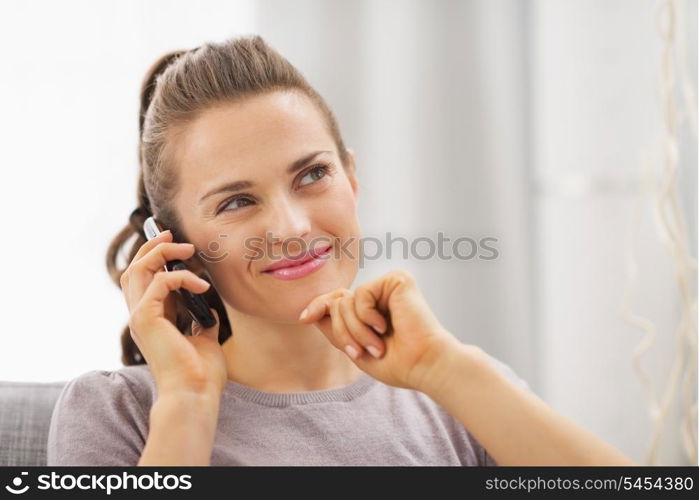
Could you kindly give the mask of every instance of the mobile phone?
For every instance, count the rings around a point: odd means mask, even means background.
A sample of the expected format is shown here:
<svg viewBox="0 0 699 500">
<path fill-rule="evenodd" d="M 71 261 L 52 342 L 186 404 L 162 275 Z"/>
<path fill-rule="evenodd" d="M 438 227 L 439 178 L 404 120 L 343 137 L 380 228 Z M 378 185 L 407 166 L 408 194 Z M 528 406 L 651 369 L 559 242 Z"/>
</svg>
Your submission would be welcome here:
<svg viewBox="0 0 699 500">
<path fill-rule="evenodd" d="M 210 328 L 216 324 L 216 320 L 210 310 L 210 308 L 203 295 L 194 293 L 184 288 L 179 288 L 178 292 L 182 298 L 188 311 L 194 320 L 204 328 Z M 151 215 L 145 221 L 143 227 L 145 236 L 149 240 L 153 239 L 166 229 Z M 167 261 L 164 267 L 166 271 L 183 270 L 187 269 L 186 263 L 179 259 Z"/>
</svg>

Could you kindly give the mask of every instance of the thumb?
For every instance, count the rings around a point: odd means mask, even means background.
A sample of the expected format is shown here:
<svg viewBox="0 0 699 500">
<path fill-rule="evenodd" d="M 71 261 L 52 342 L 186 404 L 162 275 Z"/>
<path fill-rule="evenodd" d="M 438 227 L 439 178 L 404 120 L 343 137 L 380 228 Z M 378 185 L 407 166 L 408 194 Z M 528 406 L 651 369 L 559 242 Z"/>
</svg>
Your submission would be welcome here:
<svg viewBox="0 0 699 500">
<path fill-rule="evenodd" d="M 213 340 L 218 341 L 219 328 L 220 323 L 218 313 L 214 308 L 210 308 L 210 310 L 214 316 L 216 320 L 215 324 L 209 328 L 202 328 L 200 324 L 196 321 L 192 321 L 191 332 L 192 330 L 192 336 L 201 336 L 209 338 Z"/>
</svg>

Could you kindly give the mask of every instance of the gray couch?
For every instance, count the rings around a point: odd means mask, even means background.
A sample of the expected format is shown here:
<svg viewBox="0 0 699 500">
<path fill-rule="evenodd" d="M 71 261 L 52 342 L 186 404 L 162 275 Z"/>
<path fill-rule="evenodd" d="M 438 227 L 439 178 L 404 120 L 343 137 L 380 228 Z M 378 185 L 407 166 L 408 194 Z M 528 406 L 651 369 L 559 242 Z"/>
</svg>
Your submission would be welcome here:
<svg viewBox="0 0 699 500">
<path fill-rule="evenodd" d="M 46 449 L 49 425 L 53 408 L 62 389 L 66 382 L 11 382 L 5 381 L 0 383 L 0 466 L 46 466 Z"/>
</svg>

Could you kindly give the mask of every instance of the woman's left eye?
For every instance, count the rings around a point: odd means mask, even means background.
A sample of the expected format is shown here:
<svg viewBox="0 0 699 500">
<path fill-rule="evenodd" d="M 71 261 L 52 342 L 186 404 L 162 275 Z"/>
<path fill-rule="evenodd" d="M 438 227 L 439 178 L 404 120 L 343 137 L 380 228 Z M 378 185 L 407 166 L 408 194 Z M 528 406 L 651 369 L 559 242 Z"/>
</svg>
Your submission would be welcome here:
<svg viewBox="0 0 699 500">
<path fill-rule="evenodd" d="M 326 165 L 319 164 L 310 169 L 301 179 L 305 179 L 315 173 L 320 173 L 321 177 L 309 183 L 302 183 L 300 185 L 311 184 L 321 179 L 326 176 L 329 169 L 330 168 Z"/>
</svg>

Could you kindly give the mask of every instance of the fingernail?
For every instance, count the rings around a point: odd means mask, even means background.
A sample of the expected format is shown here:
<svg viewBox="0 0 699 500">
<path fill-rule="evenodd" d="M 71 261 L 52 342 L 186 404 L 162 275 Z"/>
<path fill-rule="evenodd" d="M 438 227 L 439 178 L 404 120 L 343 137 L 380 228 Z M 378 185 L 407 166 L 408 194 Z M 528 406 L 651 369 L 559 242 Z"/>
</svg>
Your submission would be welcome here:
<svg viewBox="0 0 699 500">
<path fill-rule="evenodd" d="M 366 347 L 366 348 L 373 357 L 378 358 L 379 358 L 380 354 L 380 352 L 375 346 L 371 345 L 369 346 Z"/>
<path fill-rule="evenodd" d="M 300 320 L 304 320 L 308 315 L 308 309 L 304 309 L 300 315 L 299 318 Z"/>
<path fill-rule="evenodd" d="M 382 334 L 384 333 L 384 329 L 382 329 L 374 325 L 372 325 L 372 327 L 377 333 Z"/>
<path fill-rule="evenodd" d="M 353 359 L 356 359 L 358 355 L 358 351 L 352 346 L 351 345 L 347 345 L 345 348 L 346 353 Z"/>
</svg>

